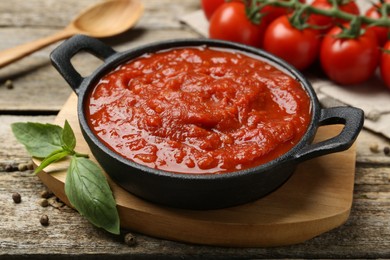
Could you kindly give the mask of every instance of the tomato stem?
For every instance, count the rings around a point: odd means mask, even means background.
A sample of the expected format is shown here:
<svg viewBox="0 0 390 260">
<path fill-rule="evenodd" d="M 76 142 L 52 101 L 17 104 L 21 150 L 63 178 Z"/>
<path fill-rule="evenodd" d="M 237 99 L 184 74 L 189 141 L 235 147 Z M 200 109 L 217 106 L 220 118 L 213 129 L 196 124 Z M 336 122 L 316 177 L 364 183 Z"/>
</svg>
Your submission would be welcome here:
<svg viewBox="0 0 390 260">
<path fill-rule="evenodd" d="M 390 3 L 385 2 L 381 6 L 381 18 L 376 19 L 367 17 L 363 15 L 356 15 L 345 12 L 339 9 L 339 4 L 345 3 L 341 0 L 330 0 L 333 6 L 331 9 L 323 9 L 317 8 L 305 3 L 302 3 L 297 0 L 286 0 L 282 1 L 278 0 L 255 0 L 258 11 L 268 5 L 287 8 L 295 10 L 299 10 L 304 9 L 306 16 L 310 14 L 316 14 L 338 18 L 348 21 L 352 21 L 358 17 L 362 24 L 365 24 L 371 26 L 390 27 L 390 19 L 387 17 L 390 12 Z"/>
<path fill-rule="evenodd" d="M 301 5 L 298 10 L 297 8 L 295 11 L 289 20 L 290 20 L 290 23 L 296 28 L 300 30 L 303 30 L 309 27 L 310 26 L 306 23 L 307 17 L 305 14 L 308 7 L 308 5 Z"/>
<path fill-rule="evenodd" d="M 263 15 L 261 15 L 259 11 L 259 7 L 256 1 L 254 1 L 244 0 L 244 3 L 246 7 L 245 10 L 247 18 L 254 24 L 259 24 Z"/>
<path fill-rule="evenodd" d="M 342 32 L 339 34 L 335 36 L 338 38 L 349 38 L 351 39 L 356 38 L 363 34 L 365 30 L 363 29 L 362 29 L 360 16 L 355 16 L 353 20 L 350 22 L 350 26 L 348 27 L 342 27 Z"/>
<path fill-rule="evenodd" d="M 380 8 L 381 18 L 387 19 L 388 15 L 390 11 L 390 3 L 389 3 L 385 2 L 387 3 L 382 3 L 381 7 Z"/>
</svg>

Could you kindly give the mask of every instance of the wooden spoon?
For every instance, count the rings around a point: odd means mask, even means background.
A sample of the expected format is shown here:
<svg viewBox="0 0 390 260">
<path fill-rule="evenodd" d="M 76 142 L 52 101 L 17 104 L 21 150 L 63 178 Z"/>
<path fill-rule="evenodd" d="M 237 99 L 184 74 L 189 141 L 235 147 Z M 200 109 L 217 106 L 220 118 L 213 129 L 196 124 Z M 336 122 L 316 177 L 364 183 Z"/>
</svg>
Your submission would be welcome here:
<svg viewBox="0 0 390 260">
<path fill-rule="evenodd" d="M 140 0 L 108 0 L 91 7 L 81 13 L 64 29 L 50 36 L 28 43 L 5 50 L 0 52 L 0 68 L 24 57 L 50 44 L 70 37 L 76 34 L 83 34 L 95 37 L 107 37 L 122 33 L 130 28 L 136 23 L 143 13 L 143 6 Z"/>
</svg>

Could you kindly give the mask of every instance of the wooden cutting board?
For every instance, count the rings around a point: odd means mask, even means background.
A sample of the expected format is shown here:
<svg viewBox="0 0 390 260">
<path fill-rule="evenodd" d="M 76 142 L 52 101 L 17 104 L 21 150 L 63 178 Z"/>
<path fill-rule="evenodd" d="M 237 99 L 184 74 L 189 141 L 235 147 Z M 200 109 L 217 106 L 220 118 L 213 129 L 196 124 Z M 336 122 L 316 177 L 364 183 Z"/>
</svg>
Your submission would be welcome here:
<svg viewBox="0 0 390 260">
<path fill-rule="evenodd" d="M 320 157 L 300 164 L 294 174 L 281 188 L 267 196 L 254 202 L 239 206 L 216 210 L 199 211 L 176 209 L 157 205 L 143 200 L 125 191 L 107 177 L 117 202 L 122 227 L 128 229 L 159 238 L 199 244 L 240 247 L 264 247 L 294 244 L 302 242 L 342 225 L 348 218 L 352 204 L 355 168 L 355 146 L 349 150 Z M 64 192 L 64 182 L 69 161 L 65 160 L 51 165 L 38 175 L 44 184 L 53 191 L 55 195 L 69 205 L 68 201 Z M 76 151 L 92 155 L 80 131 L 77 116 L 77 96 L 72 94 L 57 117 L 55 123 L 62 126 L 66 118 L 74 130 L 77 140 Z M 315 141 L 326 139 L 336 135 L 341 130 L 341 126 L 326 126 L 319 129 Z M 36 165 L 41 162 L 35 159 Z"/>
</svg>

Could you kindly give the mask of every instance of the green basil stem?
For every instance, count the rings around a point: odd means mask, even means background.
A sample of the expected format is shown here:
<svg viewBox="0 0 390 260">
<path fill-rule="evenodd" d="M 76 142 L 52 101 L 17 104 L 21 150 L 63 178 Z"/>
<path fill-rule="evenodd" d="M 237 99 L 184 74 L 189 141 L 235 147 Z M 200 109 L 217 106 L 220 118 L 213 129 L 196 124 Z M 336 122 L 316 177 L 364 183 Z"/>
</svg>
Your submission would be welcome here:
<svg viewBox="0 0 390 260">
<path fill-rule="evenodd" d="M 333 4 L 333 8 L 329 9 L 321 9 L 317 8 L 305 3 L 302 3 L 297 0 L 288 0 L 284 1 L 276 0 L 253 0 L 257 2 L 258 11 L 259 10 L 268 5 L 293 9 L 299 9 L 304 8 L 306 13 L 311 14 L 311 13 L 316 14 L 338 18 L 345 20 L 351 21 L 358 16 L 360 20 L 363 24 L 385 27 L 390 27 L 390 20 L 387 16 L 390 3 L 384 3 L 381 8 L 381 12 L 382 14 L 381 18 L 377 19 L 367 17 L 363 15 L 354 15 L 343 11 L 338 8 L 337 0 L 331 0 Z"/>
<path fill-rule="evenodd" d="M 44 169 L 49 165 L 62 159 L 69 155 L 69 152 L 64 150 L 60 150 L 56 152 L 55 152 L 47 157 L 41 161 L 40 165 L 35 169 L 34 173 L 36 174 L 43 170 Z"/>
<path fill-rule="evenodd" d="M 71 155 L 73 155 L 77 157 L 89 158 L 89 155 L 87 154 L 80 153 L 73 151 L 75 152 Z"/>
</svg>

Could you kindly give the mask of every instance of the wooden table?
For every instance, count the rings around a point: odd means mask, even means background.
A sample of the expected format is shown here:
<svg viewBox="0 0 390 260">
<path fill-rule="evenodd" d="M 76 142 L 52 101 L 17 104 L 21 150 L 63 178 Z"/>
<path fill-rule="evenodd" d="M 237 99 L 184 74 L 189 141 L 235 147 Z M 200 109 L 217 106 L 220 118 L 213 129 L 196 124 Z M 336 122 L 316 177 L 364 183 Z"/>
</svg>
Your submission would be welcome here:
<svg viewBox="0 0 390 260">
<path fill-rule="evenodd" d="M 383 147 L 390 145 L 390 141 L 365 130 L 361 133 L 357 142 L 356 172 L 353 205 L 350 217 L 344 225 L 301 244 L 283 247 L 269 248 L 228 248 L 194 245 L 158 239 L 135 233 L 138 243 L 134 246 L 127 246 L 123 241 L 123 236 L 114 236 L 95 228 L 75 211 L 56 201 L 51 201 L 51 206 L 43 207 L 39 206 L 40 192 L 46 189 L 37 176 L 32 175 L 31 170 L 17 169 L 20 164 L 28 163 L 31 159 L 23 147 L 15 139 L 10 130 L 10 124 L 18 121 L 52 122 L 72 91 L 51 65 L 48 56 L 57 44 L 55 44 L 0 70 L 0 209 L 0 258 L 28 256 L 35 257 L 62 257 L 66 258 L 85 256 L 100 258 L 112 257 L 157 258 L 272 258 L 390 258 L 390 182 L 390 158 L 383 153 Z M 62 1 L 40 0 L 0 1 L 0 49 L 4 49 L 48 35 L 62 28 L 82 9 L 98 1 L 96 0 L 72 0 Z M 173 0 L 144 0 L 145 13 L 135 28 L 119 36 L 103 40 L 119 51 L 158 40 L 174 38 L 196 38 L 200 36 L 177 20 L 179 16 L 193 11 L 199 8 L 198 0 L 185 1 Z M 79 54 L 73 61 L 76 67 L 86 75 L 99 65 L 99 61 L 89 55 Z M 50 225 L 46 227 L 40 226 L 39 219 L 42 214 L 50 215 Z M 22 195 L 22 203 L 16 205 L 11 198 L 14 191 Z M 369 147 L 376 142 L 379 146 L 380 153 L 371 152 Z M 12 80 L 13 88 L 5 86 L 6 80 Z"/>
</svg>

